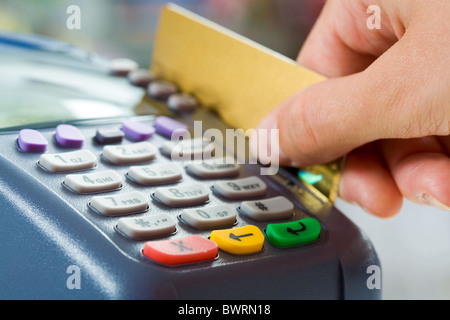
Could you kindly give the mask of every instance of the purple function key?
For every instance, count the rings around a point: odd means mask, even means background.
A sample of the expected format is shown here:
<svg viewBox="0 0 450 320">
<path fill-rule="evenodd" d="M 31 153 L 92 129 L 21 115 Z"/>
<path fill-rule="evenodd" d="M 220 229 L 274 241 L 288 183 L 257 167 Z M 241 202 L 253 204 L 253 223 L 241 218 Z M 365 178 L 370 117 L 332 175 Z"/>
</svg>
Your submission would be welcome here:
<svg viewBox="0 0 450 320">
<path fill-rule="evenodd" d="M 150 125 L 143 122 L 131 120 L 124 120 L 122 123 L 122 130 L 128 138 L 133 140 L 136 141 L 143 141 L 148 139 L 151 138 L 155 131 L 155 128 L 154 128 Z"/>
<path fill-rule="evenodd" d="M 74 126 L 66 124 L 62 124 L 56 127 L 55 140 L 58 145 L 65 148 L 82 148 L 85 138 L 79 129 Z"/>
<path fill-rule="evenodd" d="M 180 131 L 181 136 L 183 131 L 188 131 L 188 126 L 167 116 L 160 116 L 155 119 L 155 128 L 158 133 L 167 137 L 171 137 L 174 132 L 176 131 Z"/>
<path fill-rule="evenodd" d="M 29 129 L 24 129 L 19 132 L 19 135 L 17 141 L 19 147 L 23 152 L 32 153 L 42 153 L 46 152 L 48 143 L 44 136 L 39 132 L 35 130 Z"/>
</svg>

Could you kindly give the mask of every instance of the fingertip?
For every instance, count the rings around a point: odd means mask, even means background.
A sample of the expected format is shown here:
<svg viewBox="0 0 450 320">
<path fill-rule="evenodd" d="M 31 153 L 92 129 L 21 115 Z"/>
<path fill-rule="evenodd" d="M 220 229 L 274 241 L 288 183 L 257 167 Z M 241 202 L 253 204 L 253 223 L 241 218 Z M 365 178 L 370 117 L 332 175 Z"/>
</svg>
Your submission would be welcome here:
<svg viewBox="0 0 450 320">
<path fill-rule="evenodd" d="M 450 211 L 450 159 L 446 156 L 442 154 L 424 154 L 410 157 L 410 165 L 403 168 L 405 172 L 399 175 L 399 182 L 405 191 L 407 198 L 414 202 L 422 205 L 431 206 L 443 211 Z M 419 161 L 423 164 L 413 164 Z M 409 176 L 407 170 L 410 171 Z"/>
<path fill-rule="evenodd" d="M 383 219 L 388 219 L 396 217 L 399 213 L 401 209 L 403 204 L 402 197 L 393 196 L 387 197 L 379 197 L 376 199 L 367 198 L 364 194 L 356 194 L 359 192 L 352 192 L 356 195 L 349 197 L 344 194 L 340 193 L 339 195 L 341 199 L 351 204 L 356 205 L 369 214 L 377 217 Z"/>
<path fill-rule="evenodd" d="M 349 203 L 357 205 L 367 212 L 380 218 L 386 219 L 396 217 L 401 210 L 403 203 L 403 198 L 394 181 L 380 159 L 378 155 L 373 152 L 352 152 L 347 157 L 340 184 L 339 193 L 340 198 Z"/>
<path fill-rule="evenodd" d="M 385 159 L 400 191 L 407 199 L 415 203 L 422 205 L 432 206 L 444 211 L 450 211 L 450 158 L 447 156 L 435 137 L 426 137 L 426 138 L 403 140 L 394 140 L 384 141 L 380 145 Z"/>
</svg>

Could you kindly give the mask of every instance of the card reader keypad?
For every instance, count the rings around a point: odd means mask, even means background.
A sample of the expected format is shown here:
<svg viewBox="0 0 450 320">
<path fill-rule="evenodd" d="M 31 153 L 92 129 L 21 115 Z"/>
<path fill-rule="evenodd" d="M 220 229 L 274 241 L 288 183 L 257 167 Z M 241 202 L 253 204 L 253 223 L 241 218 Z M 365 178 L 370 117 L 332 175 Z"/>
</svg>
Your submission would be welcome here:
<svg viewBox="0 0 450 320">
<path fill-rule="evenodd" d="M 205 261 L 212 262 L 227 254 L 240 257 L 263 253 L 265 246 L 270 245 L 280 250 L 317 241 L 321 232 L 320 223 L 300 211 L 291 200 L 273 189 L 265 178 L 256 173 L 243 173 L 242 166 L 231 157 L 211 158 L 217 145 L 200 138 L 171 141 L 170 135 L 189 128 L 186 124 L 165 116 L 146 122 L 127 119 L 115 126 L 91 128 L 88 132 L 71 125 L 60 125 L 54 129 L 52 146 L 39 131 L 23 131 L 17 138 L 17 148 L 24 154 L 35 154 L 37 165 L 43 174 L 60 177 L 60 185 L 66 194 L 84 202 L 87 214 L 109 221 L 114 220 L 113 234 L 127 242 L 141 243 L 140 259 L 170 266 Z"/>
</svg>

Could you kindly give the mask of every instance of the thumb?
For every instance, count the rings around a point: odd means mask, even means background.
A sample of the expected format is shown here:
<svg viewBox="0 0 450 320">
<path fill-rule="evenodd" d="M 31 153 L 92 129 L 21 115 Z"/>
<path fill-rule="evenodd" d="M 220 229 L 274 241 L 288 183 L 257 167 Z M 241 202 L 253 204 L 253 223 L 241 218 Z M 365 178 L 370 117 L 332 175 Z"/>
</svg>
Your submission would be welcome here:
<svg viewBox="0 0 450 320">
<path fill-rule="evenodd" d="M 364 113 L 371 109 L 358 98 L 360 91 L 354 86 L 361 85 L 361 75 L 353 75 L 340 78 L 330 79 L 316 85 L 311 86 L 291 96 L 266 117 L 259 125 L 257 129 L 279 129 L 279 145 L 280 163 L 296 166 L 303 166 L 328 162 L 338 158 L 376 136 L 375 128 L 369 128 L 370 123 L 366 123 L 366 119 L 372 117 Z M 272 143 L 277 143 L 273 140 L 267 140 Z M 353 88 L 351 93 L 349 88 Z M 257 130 L 258 133 L 263 131 Z"/>
<path fill-rule="evenodd" d="M 258 129 L 279 129 L 279 143 L 280 163 L 286 165 L 304 166 L 332 161 L 367 143 L 381 139 L 394 138 L 414 138 L 432 135 L 448 135 L 447 115 L 442 105 L 447 97 L 445 91 L 440 90 L 439 78 L 434 75 L 440 73 L 439 66 L 433 66 L 415 50 L 411 50 L 414 45 L 406 36 L 362 72 L 343 77 L 330 79 L 307 88 L 293 95 L 274 110 L 260 123 Z M 406 58 L 404 52 L 410 53 Z"/>
</svg>

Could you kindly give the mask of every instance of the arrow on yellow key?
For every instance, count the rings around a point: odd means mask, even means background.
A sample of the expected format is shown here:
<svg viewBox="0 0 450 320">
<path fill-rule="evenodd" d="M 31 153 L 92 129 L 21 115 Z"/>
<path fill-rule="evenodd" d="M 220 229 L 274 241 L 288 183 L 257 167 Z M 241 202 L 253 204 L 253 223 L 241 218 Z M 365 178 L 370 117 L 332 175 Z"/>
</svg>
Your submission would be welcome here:
<svg viewBox="0 0 450 320">
<path fill-rule="evenodd" d="M 260 252 L 263 248 L 265 238 L 261 230 L 257 227 L 253 225 L 246 225 L 238 228 L 215 230 L 211 232 L 210 240 L 217 243 L 219 248 L 220 249 L 226 252 L 234 254 L 250 254 Z"/>
<path fill-rule="evenodd" d="M 251 233 L 245 234 L 244 235 L 240 235 L 238 236 L 232 233 L 230 233 L 229 237 L 232 239 L 239 241 L 241 241 L 241 238 L 246 237 L 252 236 L 255 234 Z"/>
</svg>

